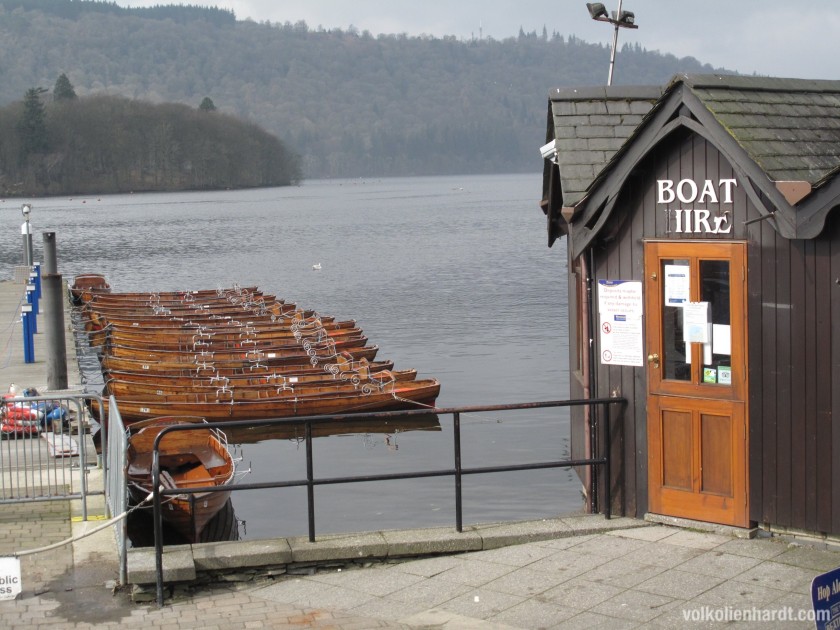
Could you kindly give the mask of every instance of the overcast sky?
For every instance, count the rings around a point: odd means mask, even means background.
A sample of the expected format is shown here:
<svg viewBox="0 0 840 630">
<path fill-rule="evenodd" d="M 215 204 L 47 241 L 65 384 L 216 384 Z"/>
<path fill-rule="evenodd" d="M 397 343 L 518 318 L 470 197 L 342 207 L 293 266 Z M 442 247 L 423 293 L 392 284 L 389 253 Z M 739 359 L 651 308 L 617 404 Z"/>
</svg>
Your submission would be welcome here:
<svg viewBox="0 0 840 630">
<path fill-rule="evenodd" d="M 747 74 L 756 73 L 770 76 L 827 79 L 840 79 L 840 1 L 836 0 L 683 0 L 625 0 L 621 8 L 635 12 L 638 30 L 620 29 L 619 45 L 638 42 L 644 48 L 683 57 L 692 56 L 703 62 Z M 586 41 L 611 43 L 613 29 L 608 24 L 591 21 L 584 0 L 521 0 L 509 3 L 468 0 L 428 0 L 408 2 L 396 0 L 229 0 L 198 2 L 191 0 L 182 3 L 216 6 L 233 10 L 239 20 L 250 18 L 256 21 L 285 22 L 306 21 L 310 27 L 345 28 L 351 26 L 374 33 L 406 33 L 410 35 L 456 36 L 464 39 L 481 35 L 502 39 L 517 35 L 520 29 L 541 33 L 543 26 L 566 36 L 573 34 Z M 163 0 L 117 0 L 121 6 L 146 6 L 180 3 Z M 618 8 L 618 0 L 604 2 L 610 12 Z M 619 55 L 616 62 L 616 74 L 621 72 Z"/>
</svg>

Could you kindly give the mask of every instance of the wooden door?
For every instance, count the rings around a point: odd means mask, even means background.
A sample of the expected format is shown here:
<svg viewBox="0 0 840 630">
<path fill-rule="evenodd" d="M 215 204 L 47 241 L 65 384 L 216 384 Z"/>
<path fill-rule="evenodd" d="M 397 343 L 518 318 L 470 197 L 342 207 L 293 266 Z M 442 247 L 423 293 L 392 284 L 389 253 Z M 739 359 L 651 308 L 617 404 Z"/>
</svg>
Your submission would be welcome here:
<svg viewBox="0 0 840 630">
<path fill-rule="evenodd" d="M 669 241 L 645 243 L 645 296 L 648 385 L 649 512 L 742 527 L 748 526 L 747 457 L 746 282 L 745 243 Z"/>
</svg>

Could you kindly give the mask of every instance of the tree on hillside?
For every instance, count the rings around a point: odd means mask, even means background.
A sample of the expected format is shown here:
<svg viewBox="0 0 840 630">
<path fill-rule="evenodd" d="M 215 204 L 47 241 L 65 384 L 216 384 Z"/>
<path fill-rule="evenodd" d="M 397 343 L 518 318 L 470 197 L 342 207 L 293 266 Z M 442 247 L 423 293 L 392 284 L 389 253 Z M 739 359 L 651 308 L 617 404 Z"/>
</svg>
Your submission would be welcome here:
<svg viewBox="0 0 840 630">
<path fill-rule="evenodd" d="M 213 101 L 208 97 L 204 97 L 199 106 L 199 110 L 204 111 L 216 111 L 216 107 Z"/>
<path fill-rule="evenodd" d="M 72 100 L 77 98 L 74 88 L 65 73 L 62 73 L 58 78 L 53 89 L 53 100 L 57 101 Z"/>
<path fill-rule="evenodd" d="M 44 88 L 31 87 L 27 91 L 24 98 L 22 115 L 18 123 L 17 128 L 20 138 L 21 153 L 20 158 L 22 164 L 32 154 L 45 152 L 48 146 L 45 108 L 40 96 L 48 91 Z"/>
</svg>

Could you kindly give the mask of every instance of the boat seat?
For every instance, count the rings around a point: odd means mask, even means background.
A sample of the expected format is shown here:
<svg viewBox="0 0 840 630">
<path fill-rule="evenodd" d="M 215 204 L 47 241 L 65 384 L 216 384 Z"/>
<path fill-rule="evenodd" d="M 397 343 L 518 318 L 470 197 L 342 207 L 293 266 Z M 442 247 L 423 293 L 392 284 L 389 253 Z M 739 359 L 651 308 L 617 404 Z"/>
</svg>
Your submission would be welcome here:
<svg viewBox="0 0 840 630">
<path fill-rule="evenodd" d="M 152 458 L 151 453 L 146 454 L 144 453 L 139 455 L 129 464 L 127 472 L 129 476 L 133 476 L 134 477 L 151 474 L 151 464 Z"/>
<path fill-rule="evenodd" d="M 177 485 L 169 472 L 165 470 L 161 470 L 160 473 L 159 478 L 161 486 L 166 489 L 176 489 Z"/>
<path fill-rule="evenodd" d="M 193 451 L 194 454 L 205 468 L 210 469 L 223 466 L 227 463 L 224 458 L 208 445 L 196 447 Z"/>
</svg>

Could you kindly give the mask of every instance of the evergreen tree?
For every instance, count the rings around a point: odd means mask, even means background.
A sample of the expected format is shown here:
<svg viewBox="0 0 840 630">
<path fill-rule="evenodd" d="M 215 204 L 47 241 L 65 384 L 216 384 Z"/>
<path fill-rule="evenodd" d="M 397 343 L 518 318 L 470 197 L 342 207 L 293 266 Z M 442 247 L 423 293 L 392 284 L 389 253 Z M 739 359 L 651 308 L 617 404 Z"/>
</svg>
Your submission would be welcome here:
<svg viewBox="0 0 840 630">
<path fill-rule="evenodd" d="M 204 111 L 215 111 L 216 107 L 213 101 L 208 97 L 204 97 L 199 106 L 199 110 Z"/>
<path fill-rule="evenodd" d="M 55 101 L 70 100 L 76 99 L 77 97 L 73 86 L 66 75 L 63 72 L 58 78 L 53 89 L 53 98 Z"/>
<path fill-rule="evenodd" d="M 17 129 L 20 136 L 21 162 L 23 162 L 32 154 L 45 152 L 48 145 L 45 108 L 40 96 L 48 91 L 44 88 L 28 88 L 24 98 L 22 116 L 17 125 Z"/>
</svg>

